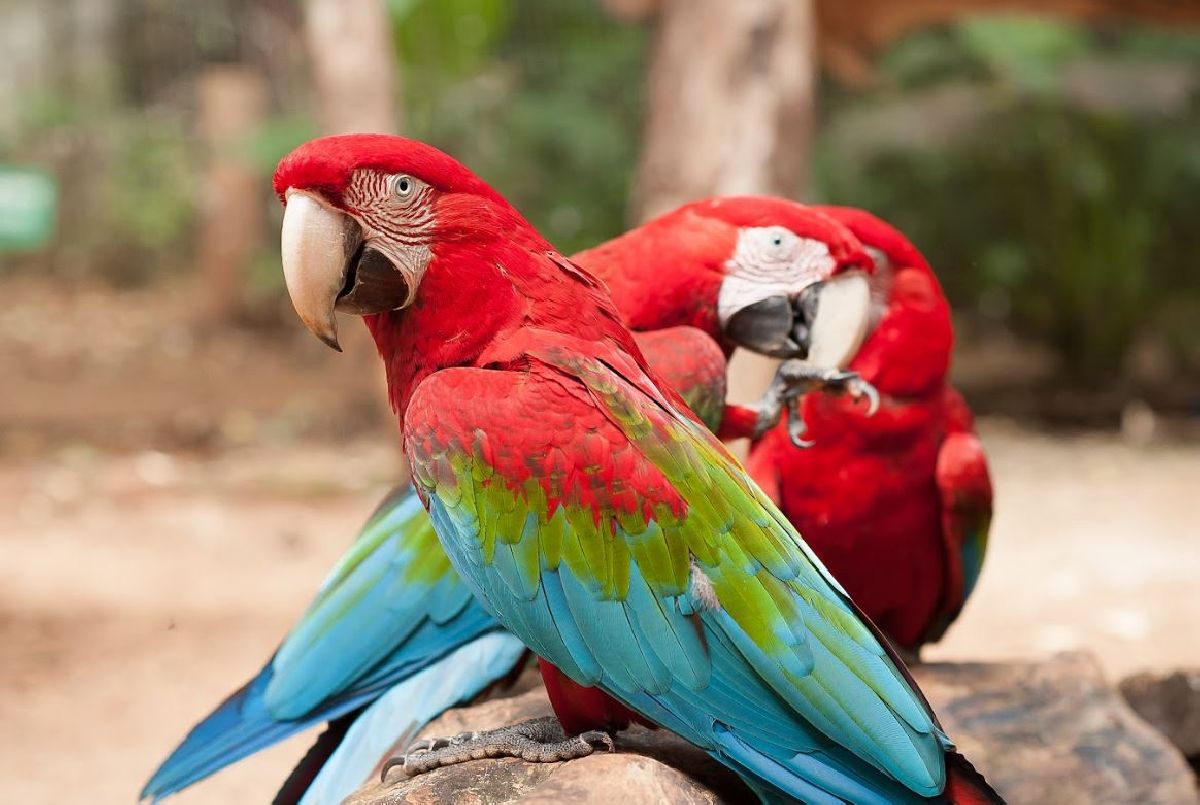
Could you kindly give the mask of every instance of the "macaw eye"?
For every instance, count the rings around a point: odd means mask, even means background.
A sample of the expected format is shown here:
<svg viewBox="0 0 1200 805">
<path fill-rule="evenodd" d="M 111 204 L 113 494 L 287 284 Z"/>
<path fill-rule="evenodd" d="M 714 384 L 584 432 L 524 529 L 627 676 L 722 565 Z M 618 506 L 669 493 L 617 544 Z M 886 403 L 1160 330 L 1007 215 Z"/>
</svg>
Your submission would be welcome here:
<svg viewBox="0 0 1200 805">
<path fill-rule="evenodd" d="M 767 254 L 772 259 L 786 259 L 790 258 L 795 238 L 793 234 L 779 226 L 767 228 L 764 232 L 763 244 Z"/>
<path fill-rule="evenodd" d="M 408 199 L 415 192 L 416 186 L 416 182 L 409 176 L 401 174 L 393 177 L 391 181 L 391 186 L 392 192 L 398 199 Z"/>
</svg>

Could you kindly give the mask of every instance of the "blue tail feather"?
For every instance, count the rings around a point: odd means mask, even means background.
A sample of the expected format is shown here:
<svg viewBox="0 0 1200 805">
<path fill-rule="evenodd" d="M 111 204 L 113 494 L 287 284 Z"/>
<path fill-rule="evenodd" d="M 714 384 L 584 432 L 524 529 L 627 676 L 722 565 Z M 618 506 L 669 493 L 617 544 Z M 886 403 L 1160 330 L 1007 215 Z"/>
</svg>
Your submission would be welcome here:
<svg viewBox="0 0 1200 805">
<path fill-rule="evenodd" d="M 258 674 L 197 725 L 152 776 L 141 795 L 156 799 L 175 793 L 230 764 L 309 727 L 366 706 L 394 686 L 409 679 L 461 647 L 501 628 L 450 570 L 429 578 L 422 571 L 430 550 L 439 550 L 427 517 L 410 486 L 405 492 L 391 495 L 368 522 L 307 611 L 272 658 Z"/>
<path fill-rule="evenodd" d="M 340 802 L 360 786 L 389 751 L 398 750 L 428 722 L 446 710 L 469 701 L 489 686 L 509 675 L 528 649 L 516 638 L 502 632 L 491 632 L 460 648 L 384 693 L 361 714 L 347 732 L 341 744 L 323 766 L 301 802 L 310 805 L 328 802 Z"/>
</svg>

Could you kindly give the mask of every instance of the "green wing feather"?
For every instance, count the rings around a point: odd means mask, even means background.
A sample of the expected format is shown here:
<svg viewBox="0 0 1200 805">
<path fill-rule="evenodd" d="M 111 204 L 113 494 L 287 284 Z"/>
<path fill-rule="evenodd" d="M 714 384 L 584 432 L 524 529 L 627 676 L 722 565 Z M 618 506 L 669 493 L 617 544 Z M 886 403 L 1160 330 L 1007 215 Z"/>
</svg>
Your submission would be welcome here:
<svg viewBox="0 0 1200 805">
<path fill-rule="evenodd" d="M 938 794 L 944 785 L 946 740 L 921 697 L 807 546 L 718 441 L 693 419 L 680 413 L 627 356 L 582 357 L 585 351 L 554 346 L 530 351 L 531 367 L 524 373 L 453 368 L 437 374 L 419 388 L 406 415 L 406 437 L 416 481 L 427 495 L 437 531 L 455 565 L 495 615 L 536 651 L 581 684 L 598 684 L 633 708 L 683 734 L 744 771 L 745 757 L 728 758 L 744 734 L 805 780 L 817 774 L 801 760 L 818 755 L 843 774 L 830 786 L 845 793 L 877 770 L 923 796 Z M 774 714 L 775 722 L 745 726 L 731 739 L 726 727 L 744 720 L 747 706 Z M 571 461 L 596 451 L 586 440 L 607 445 L 606 461 Z M 734 686 L 743 692 L 722 707 L 719 693 Z M 474 400 L 449 410 L 439 399 Z M 532 420 L 536 428 L 514 429 L 513 423 Z"/>
</svg>

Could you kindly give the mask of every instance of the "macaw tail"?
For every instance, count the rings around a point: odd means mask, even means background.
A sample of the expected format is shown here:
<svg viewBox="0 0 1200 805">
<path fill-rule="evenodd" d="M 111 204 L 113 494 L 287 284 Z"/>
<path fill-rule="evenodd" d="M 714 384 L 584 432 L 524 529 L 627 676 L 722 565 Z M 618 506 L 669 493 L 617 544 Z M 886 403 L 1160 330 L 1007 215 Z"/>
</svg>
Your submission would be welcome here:
<svg viewBox="0 0 1200 805">
<path fill-rule="evenodd" d="M 1004 799 L 998 793 L 964 756 L 955 751 L 946 754 L 947 782 L 946 789 L 943 796 L 946 802 L 952 805 L 993 805 L 1004 803 Z"/>
<path fill-rule="evenodd" d="M 360 787 L 390 753 L 402 751 L 425 725 L 448 709 L 467 703 L 492 685 L 512 675 L 515 667 L 523 662 L 527 649 L 518 639 L 507 633 L 497 631 L 483 635 L 388 690 L 360 714 L 349 726 L 340 742 L 329 755 L 299 801 L 308 805 L 342 801 Z M 294 801 L 277 798 L 278 803 Z"/>
<path fill-rule="evenodd" d="M 271 805 L 297 805 L 312 785 L 324 765 L 337 750 L 353 722 L 364 712 L 365 708 L 346 714 L 329 722 L 303 757 L 293 769 L 273 799 Z"/>
<path fill-rule="evenodd" d="M 311 604 L 261 672 L 201 721 L 151 777 L 140 796 L 156 799 L 173 794 L 232 763 L 304 729 L 360 711 L 387 692 L 441 663 L 458 650 L 500 628 L 453 572 L 411 485 L 392 493 L 369 520 L 321 588 Z M 470 697 L 493 679 L 486 678 L 496 663 L 477 659 L 478 674 L 443 672 L 463 685 Z M 437 714 L 432 704 L 415 699 L 408 704 L 411 712 L 426 720 Z M 508 639 L 478 643 L 502 651 L 501 663 L 510 655 Z M 322 766 L 316 754 L 304 766 L 311 775 Z M 324 745 L 332 753 L 337 744 L 332 733 Z M 446 694 L 443 709 L 460 701 Z"/>
<path fill-rule="evenodd" d="M 310 718 L 284 722 L 272 717 L 267 708 L 265 694 L 274 674 L 269 662 L 257 676 L 230 696 L 210 715 L 194 727 L 183 741 L 155 772 L 140 794 L 140 799 L 150 798 L 154 801 L 177 792 L 230 764 L 312 725 L 333 718 L 361 706 L 362 701 L 349 700 L 341 708 L 322 710 Z"/>
</svg>

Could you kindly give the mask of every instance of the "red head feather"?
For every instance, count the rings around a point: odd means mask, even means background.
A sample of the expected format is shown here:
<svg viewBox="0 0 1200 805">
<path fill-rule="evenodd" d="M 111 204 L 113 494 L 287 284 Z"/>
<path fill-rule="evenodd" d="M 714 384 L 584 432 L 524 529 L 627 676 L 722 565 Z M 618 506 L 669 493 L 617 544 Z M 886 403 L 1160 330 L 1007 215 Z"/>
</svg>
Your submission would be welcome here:
<svg viewBox="0 0 1200 805">
<path fill-rule="evenodd" d="M 822 208 L 776 197 L 758 196 L 733 196 L 707 199 L 688 205 L 682 209 L 690 209 L 703 216 L 719 220 L 738 228 L 751 227 L 784 226 L 799 236 L 826 243 L 836 263 L 833 274 L 852 269 L 873 270 L 873 262 L 854 233 L 847 226 L 823 212 Z"/>
<path fill-rule="evenodd" d="M 279 163 L 274 176 L 274 190 L 282 197 L 288 188 L 318 191 L 335 204 L 344 192 L 356 170 L 376 170 L 386 173 L 406 173 L 421 179 L 444 193 L 464 193 L 483 197 L 507 207 L 507 202 L 494 190 L 458 161 L 438 149 L 418 141 L 390 135 L 372 134 L 352 134 L 323 137 L 310 141 L 296 148 Z"/>
<path fill-rule="evenodd" d="M 434 147 L 418 141 L 391 135 L 373 134 L 351 134 L 318 138 L 299 146 L 281 161 L 274 175 L 274 189 L 283 202 L 288 189 L 304 190 L 321 194 L 332 206 L 348 211 L 344 195 L 356 171 L 374 171 L 384 174 L 408 174 L 433 187 L 437 239 L 442 242 L 500 237 L 534 249 L 550 248 L 533 227 L 496 191 L 457 160 Z"/>
<path fill-rule="evenodd" d="M 895 268 L 908 267 L 917 268 L 931 273 L 931 269 L 926 259 L 904 234 L 890 224 L 871 213 L 857 208 L 830 205 L 815 205 L 814 209 L 837 221 L 848 229 L 862 244 L 878 249 L 884 253 Z"/>
<path fill-rule="evenodd" d="M 914 396 L 941 390 L 948 370 L 953 341 L 953 334 L 949 306 L 929 263 L 904 234 L 878 217 L 863 210 L 848 207 L 822 206 L 819 210 L 842 223 L 865 245 L 881 250 L 891 263 L 892 273 L 886 277 L 887 303 L 882 318 L 859 352 L 851 367 L 883 393 L 898 396 Z"/>
</svg>

